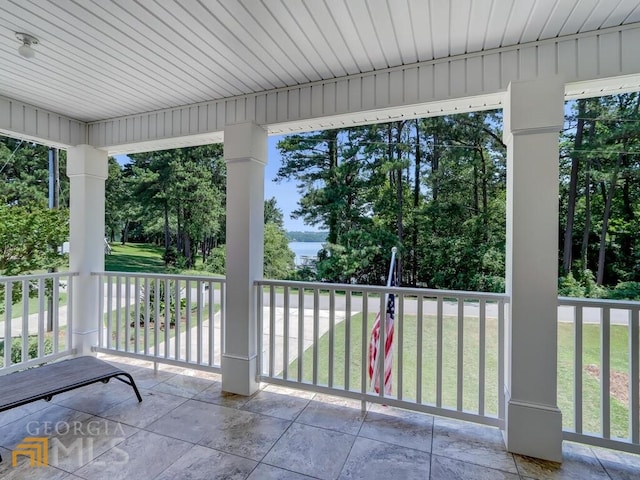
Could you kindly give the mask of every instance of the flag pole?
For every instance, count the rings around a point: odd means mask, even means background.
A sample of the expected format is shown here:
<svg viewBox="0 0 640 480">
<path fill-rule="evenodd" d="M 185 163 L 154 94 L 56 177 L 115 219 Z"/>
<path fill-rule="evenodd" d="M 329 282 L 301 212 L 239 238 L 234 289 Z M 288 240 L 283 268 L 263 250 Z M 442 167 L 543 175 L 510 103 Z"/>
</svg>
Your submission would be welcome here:
<svg viewBox="0 0 640 480">
<path fill-rule="evenodd" d="M 383 311 L 380 312 L 380 335 L 377 361 L 373 364 L 373 371 L 371 378 L 370 388 L 375 391 L 374 384 L 375 386 L 376 377 L 380 376 L 379 380 L 379 392 L 381 396 L 383 394 L 384 382 L 384 346 L 386 341 L 385 337 L 386 333 L 386 311 L 389 292 L 387 291 L 384 296 Z M 397 252 L 397 247 L 393 247 L 391 250 L 391 259 L 386 283 L 386 287 L 390 289 L 395 263 L 395 259 Z"/>
</svg>

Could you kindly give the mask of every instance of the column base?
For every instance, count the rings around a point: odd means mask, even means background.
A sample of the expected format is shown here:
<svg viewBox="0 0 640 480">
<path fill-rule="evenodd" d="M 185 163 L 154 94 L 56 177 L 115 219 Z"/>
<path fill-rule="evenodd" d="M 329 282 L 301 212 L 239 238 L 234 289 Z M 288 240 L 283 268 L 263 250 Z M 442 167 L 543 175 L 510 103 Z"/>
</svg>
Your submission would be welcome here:
<svg viewBox="0 0 640 480">
<path fill-rule="evenodd" d="M 553 407 L 511 400 L 507 395 L 506 404 L 504 438 L 506 448 L 510 452 L 560 463 L 562 459 L 562 413 L 557 407 Z"/>
<path fill-rule="evenodd" d="M 244 358 L 226 354 L 222 354 L 222 391 L 239 395 L 250 396 L 259 390 L 259 384 L 256 380 L 257 364 L 257 355 L 250 358 Z"/>
<path fill-rule="evenodd" d="M 83 332 L 85 333 L 74 332 L 72 335 L 72 343 L 73 347 L 76 351 L 76 356 L 95 356 L 96 354 L 91 348 L 98 345 L 98 331 L 97 331 Z"/>
</svg>

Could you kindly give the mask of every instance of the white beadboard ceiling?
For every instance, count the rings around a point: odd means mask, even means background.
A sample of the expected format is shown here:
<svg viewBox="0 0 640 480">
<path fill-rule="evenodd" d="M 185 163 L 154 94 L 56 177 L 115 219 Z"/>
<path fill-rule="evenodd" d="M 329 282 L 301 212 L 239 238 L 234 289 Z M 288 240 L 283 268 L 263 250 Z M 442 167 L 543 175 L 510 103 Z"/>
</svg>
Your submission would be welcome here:
<svg viewBox="0 0 640 480">
<path fill-rule="evenodd" d="M 512 45 L 640 22 L 640 0 L 140 0 L 0 0 L 0 94 L 83 121 L 94 121 L 275 89 Z M 31 61 L 18 56 L 15 32 L 27 32 L 41 40 Z"/>
</svg>

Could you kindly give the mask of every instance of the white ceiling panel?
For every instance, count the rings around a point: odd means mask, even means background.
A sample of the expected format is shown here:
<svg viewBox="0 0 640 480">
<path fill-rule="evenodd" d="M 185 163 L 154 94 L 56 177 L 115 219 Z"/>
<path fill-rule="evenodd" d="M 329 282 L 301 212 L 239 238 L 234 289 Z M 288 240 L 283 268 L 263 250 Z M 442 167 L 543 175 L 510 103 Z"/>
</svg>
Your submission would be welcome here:
<svg viewBox="0 0 640 480">
<path fill-rule="evenodd" d="M 619 25 L 624 22 L 627 18 L 638 5 L 635 0 L 621 0 L 616 8 L 612 10 L 609 16 L 602 25 L 602 28 L 606 28 L 615 26 Z"/>
<path fill-rule="evenodd" d="M 561 35 L 568 35 L 577 33 L 583 31 L 583 27 L 598 5 L 599 0 L 578 0 L 568 19 L 567 19 L 559 33 Z M 615 0 L 609 0 L 608 4 L 612 7 L 615 7 Z M 602 23 L 602 18 L 600 23 Z"/>
<path fill-rule="evenodd" d="M 490 16 L 496 0 L 473 0 L 471 7 L 471 11 L 470 15 L 473 20 L 469 24 L 467 28 L 467 52 L 480 50 L 484 50 L 485 38 L 487 34 Z"/>
<path fill-rule="evenodd" d="M 536 2 L 525 3 L 519 2 L 513 4 L 508 21 L 506 26 L 504 35 L 500 43 L 502 45 L 508 45 L 521 43 L 522 38 L 531 17 Z"/>
<path fill-rule="evenodd" d="M 449 55 L 457 55 L 467 53 L 468 45 L 468 34 L 471 23 L 477 21 L 471 15 L 472 0 L 454 0 L 450 2 L 450 19 L 455 20 L 450 22 L 449 40 L 450 44 Z"/>
<path fill-rule="evenodd" d="M 640 22 L 640 0 L 189 0 L 0 0 L 0 94 L 86 122 L 135 114 L 271 90 L 512 45 Z M 18 56 L 15 32 L 25 32 L 39 38 L 35 59 L 28 60 Z"/>
</svg>

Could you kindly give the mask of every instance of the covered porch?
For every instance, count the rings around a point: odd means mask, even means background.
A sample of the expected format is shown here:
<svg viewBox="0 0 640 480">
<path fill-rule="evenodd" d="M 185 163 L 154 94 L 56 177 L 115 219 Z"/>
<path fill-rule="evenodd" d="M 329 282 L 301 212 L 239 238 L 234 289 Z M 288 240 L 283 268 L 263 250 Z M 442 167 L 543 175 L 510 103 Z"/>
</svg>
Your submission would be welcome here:
<svg viewBox="0 0 640 480">
<path fill-rule="evenodd" d="M 62 5 L 54 1 L 2 5 L 3 66 L 0 70 L 0 133 L 67 149 L 71 190 L 69 308 L 51 359 L 71 355 L 109 354 L 206 372 L 203 377 L 138 365 L 129 368 L 150 381 L 145 402 L 132 410 L 141 421 L 171 382 L 199 384 L 203 389 L 166 397 L 163 417 L 175 418 L 188 438 L 163 437 L 159 441 L 184 452 L 183 463 L 200 454 L 222 457 L 231 453 L 228 444 L 202 443 L 202 439 L 250 421 L 279 423 L 261 455 L 242 455 L 252 478 L 283 478 L 272 467 L 320 478 L 362 478 L 377 461 L 376 450 L 408 458 L 418 478 L 449 478 L 445 472 L 474 470 L 460 478 L 555 478 L 534 457 L 566 464 L 550 469 L 593 468 L 601 478 L 633 478 L 637 457 L 630 456 L 607 470 L 609 453 L 567 443 L 571 440 L 640 453 L 638 330 L 639 304 L 557 299 L 558 143 L 565 99 L 640 90 L 640 59 L 634 50 L 640 36 L 639 2 L 563 2 L 459 2 L 445 8 L 435 2 L 379 2 L 266 5 L 262 2 L 215 2 L 207 6 L 177 1 L 124 5 L 113 1 L 117 15 L 90 1 Z M 416 330 L 399 334 L 400 342 L 428 335 L 434 346 L 415 344 L 416 372 L 395 372 L 405 385 L 410 377 L 414 394 L 405 397 L 401 386 L 392 397 L 370 392 L 365 380 L 367 320 L 384 306 L 380 287 L 271 282 L 262 278 L 264 181 L 268 135 L 495 108 L 504 109 L 504 139 L 508 154 L 506 294 L 397 289 L 400 305 L 415 306 Z M 227 275 L 223 280 L 104 273 L 104 184 L 109 154 L 138 152 L 223 141 L 227 170 Z M 601 333 L 601 415 L 596 433 L 583 429 L 581 333 L 587 308 L 594 308 Z M 628 333 L 628 424 L 621 439 L 612 434 L 609 401 L 609 331 L 618 310 Z M 140 290 L 151 281 L 163 284 L 189 305 L 184 331 L 171 335 L 157 325 L 130 323 L 131 310 L 151 312 L 161 307 Z M 558 407 L 558 304 L 570 307 L 569 321 L 576 331 L 573 412 Z M 347 431 L 303 420 L 307 408 L 335 408 L 323 395 L 341 396 L 336 415 L 359 419 Z M 286 444 L 312 441 L 311 427 L 342 453 L 340 459 L 318 474 L 321 458 L 338 458 L 312 449 L 306 450 L 307 465 Z M 471 389 L 465 378 L 467 323 L 474 323 L 478 374 Z M 17 58 L 16 32 L 40 36 L 34 61 Z M 130 425 L 126 446 L 160 433 L 151 427 L 158 418 Z M 248 416 L 236 419 L 225 403 L 202 401 L 201 394 L 211 388 L 216 398 L 235 399 Z M 445 369 L 447 320 L 455 331 L 454 370 Z M 7 313 L 3 321 L 6 345 L 17 325 L 29 332 L 29 314 L 16 321 Z M 397 429 L 418 432 L 420 447 L 392 442 Z M 41 348 L 36 359 L 12 363 L 5 351 L 3 372 L 10 372 L 39 362 L 46 356 Z M 272 412 L 274 395 L 299 409 L 284 419 Z M 83 411 L 94 393 L 81 390 L 64 399 Z M 455 449 L 483 452 L 501 465 L 464 458 Z M 37 278 L 0 279 L 7 285 L 45 282 Z M 433 369 L 433 385 L 423 387 L 422 369 Z M 318 345 L 324 336 L 329 353 L 324 367 Z M 96 478 L 89 465 L 73 472 L 82 478 Z M 337 324 L 344 325 L 342 351 L 336 343 Z M 187 413 L 191 407 L 208 419 L 201 424 Z M 347 326 L 360 314 L 359 337 Z M 171 20 L 183 26 L 175 31 L 160 28 Z M 24 409 L 10 426 L 35 413 Z M 379 424 L 388 431 L 387 441 L 378 438 Z M 36 319 L 36 331 L 43 339 L 43 320 Z M 133 415 L 122 401 L 118 415 Z M 357 362 L 360 376 L 344 367 Z M 451 399 L 444 385 L 453 381 Z M 140 456 L 146 466 L 152 457 Z"/>
</svg>

